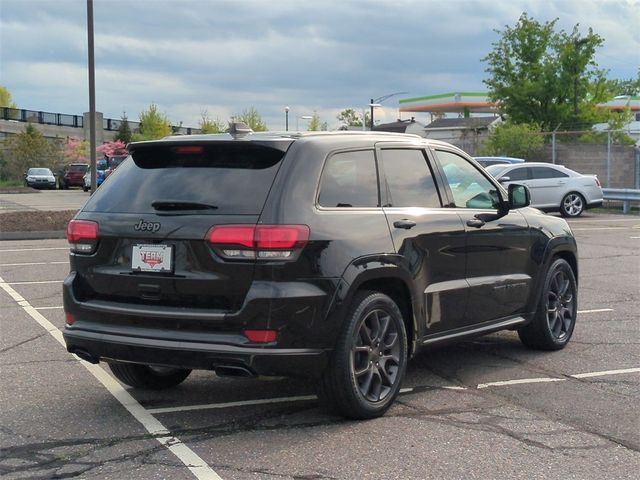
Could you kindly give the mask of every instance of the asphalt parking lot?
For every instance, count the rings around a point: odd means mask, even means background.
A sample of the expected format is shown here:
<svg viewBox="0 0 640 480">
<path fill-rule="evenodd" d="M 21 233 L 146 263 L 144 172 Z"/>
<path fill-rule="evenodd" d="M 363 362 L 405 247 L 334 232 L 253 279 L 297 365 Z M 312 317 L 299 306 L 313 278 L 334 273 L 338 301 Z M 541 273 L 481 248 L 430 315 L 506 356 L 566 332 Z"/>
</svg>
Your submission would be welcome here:
<svg viewBox="0 0 640 480">
<path fill-rule="evenodd" d="M 122 387 L 104 368 L 76 360 L 60 343 L 64 319 L 60 285 L 68 271 L 66 240 L 4 241 L 0 243 L 0 474 L 3 478 L 200 479 L 427 479 L 489 479 L 493 478 L 566 479 L 638 478 L 640 459 L 640 218 L 634 216 L 588 214 L 570 222 L 579 242 L 580 266 L 578 323 L 571 343 L 561 352 L 543 353 L 524 349 L 514 332 L 505 332 L 423 352 L 410 362 L 403 393 L 384 418 L 359 423 L 328 415 L 318 408 L 312 383 L 286 379 L 264 381 L 218 378 L 212 372 L 195 372 L 176 389 L 152 393 Z"/>
</svg>

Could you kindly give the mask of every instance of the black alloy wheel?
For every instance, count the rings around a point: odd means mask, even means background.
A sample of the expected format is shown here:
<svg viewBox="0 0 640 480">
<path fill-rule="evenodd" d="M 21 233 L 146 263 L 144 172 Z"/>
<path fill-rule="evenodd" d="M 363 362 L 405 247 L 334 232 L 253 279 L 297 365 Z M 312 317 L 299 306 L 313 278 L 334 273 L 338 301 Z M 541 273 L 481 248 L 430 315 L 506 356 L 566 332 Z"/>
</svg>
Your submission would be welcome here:
<svg viewBox="0 0 640 480">
<path fill-rule="evenodd" d="M 320 384 L 319 397 L 324 406 L 336 413 L 354 419 L 365 419 L 378 417 L 384 414 L 399 393 L 401 383 L 405 373 L 407 358 L 407 336 L 402 314 L 394 301 L 388 296 L 379 292 L 363 291 L 356 294 L 340 335 Z"/>
<path fill-rule="evenodd" d="M 545 280 L 544 287 L 535 316 L 531 322 L 518 331 L 520 338 L 525 345 L 534 348 L 548 350 L 557 350 L 563 348 L 568 342 L 574 330 L 577 316 L 577 286 L 574 273 L 569 264 L 563 259 L 556 259 L 549 268 Z"/>
<path fill-rule="evenodd" d="M 399 371 L 400 361 L 400 347 L 398 327 L 387 311 L 376 309 L 369 312 L 361 321 L 352 345 L 350 368 L 362 396 L 370 402 L 378 402 L 385 399 L 391 392 L 396 382 Z"/>
</svg>

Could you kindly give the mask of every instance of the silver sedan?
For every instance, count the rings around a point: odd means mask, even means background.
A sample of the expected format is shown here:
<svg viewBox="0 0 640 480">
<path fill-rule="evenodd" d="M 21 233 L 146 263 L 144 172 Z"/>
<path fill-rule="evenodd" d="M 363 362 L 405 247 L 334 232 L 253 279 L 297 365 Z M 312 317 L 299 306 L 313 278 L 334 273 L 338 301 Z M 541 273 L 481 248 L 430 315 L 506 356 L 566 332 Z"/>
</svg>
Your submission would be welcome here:
<svg viewBox="0 0 640 480">
<path fill-rule="evenodd" d="M 585 209 L 601 206 L 603 201 L 603 195 L 600 183 L 596 175 L 584 175 L 562 166 L 543 162 L 527 162 L 522 164 L 510 165 L 503 164 L 490 166 L 485 169 L 507 188 L 510 183 L 524 184 L 529 188 L 531 195 L 531 206 L 547 211 L 559 211 L 564 217 L 576 217 L 582 214 Z"/>
</svg>

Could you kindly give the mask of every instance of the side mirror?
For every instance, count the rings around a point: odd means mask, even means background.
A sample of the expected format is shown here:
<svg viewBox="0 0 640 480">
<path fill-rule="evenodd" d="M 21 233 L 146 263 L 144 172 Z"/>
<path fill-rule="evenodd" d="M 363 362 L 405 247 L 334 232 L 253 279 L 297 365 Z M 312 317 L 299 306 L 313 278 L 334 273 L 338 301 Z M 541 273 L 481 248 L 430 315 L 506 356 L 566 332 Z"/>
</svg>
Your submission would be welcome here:
<svg viewBox="0 0 640 480">
<path fill-rule="evenodd" d="M 503 176 L 498 179 L 499 182 L 502 183 L 510 182 L 511 178 L 507 176 Z"/>
<path fill-rule="evenodd" d="M 526 207 L 530 205 L 530 194 L 529 189 L 525 185 L 515 184 L 510 184 L 508 187 L 508 200 L 510 209 L 516 209 Z"/>
</svg>

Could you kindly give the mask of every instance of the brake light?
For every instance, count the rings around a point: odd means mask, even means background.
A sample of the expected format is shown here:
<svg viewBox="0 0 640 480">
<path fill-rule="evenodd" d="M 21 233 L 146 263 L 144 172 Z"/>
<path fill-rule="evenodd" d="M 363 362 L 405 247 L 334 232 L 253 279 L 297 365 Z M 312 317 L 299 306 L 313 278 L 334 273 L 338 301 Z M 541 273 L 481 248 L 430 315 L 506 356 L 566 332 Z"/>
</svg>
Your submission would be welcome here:
<svg viewBox="0 0 640 480">
<path fill-rule="evenodd" d="M 206 240 L 211 244 L 217 247 L 219 252 L 226 258 L 235 259 L 289 260 L 295 259 L 297 254 L 308 243 L 310 232 L 309 227 L 305 225 L 222 225 L 211 227 L 206 236 Z"/>
<path fill-rule="evenodd" d="M 598 176 L 594 176 L 595 181 L 597 186 L 600 187 L 601 187 L 601 184 L 598 178 L 596 177 Z"/>
<path fill-rule="evenodd" d="M 277 331 L 273 330 L 246 330 L 242 333 L 244 333 L 245 337 L 253 343 L 270 343 L 275 341 L 277 337 Z"/>
<path fill-rule="evenodd" d="M 96 222 L 84 220 L 71 220 L 67 227 L 67 239 L 70 245 L 70 250 L 75 253 L 93 253 L 96 247 L 98 239 L 98 223 Z"/>
<path fill-rule="evenodd" d="M 178 146 L 173 149 L 175 153 L 188 154 L 198 154 L 203 152 L 203 147 L 201 146 Z"/>
</svg>

